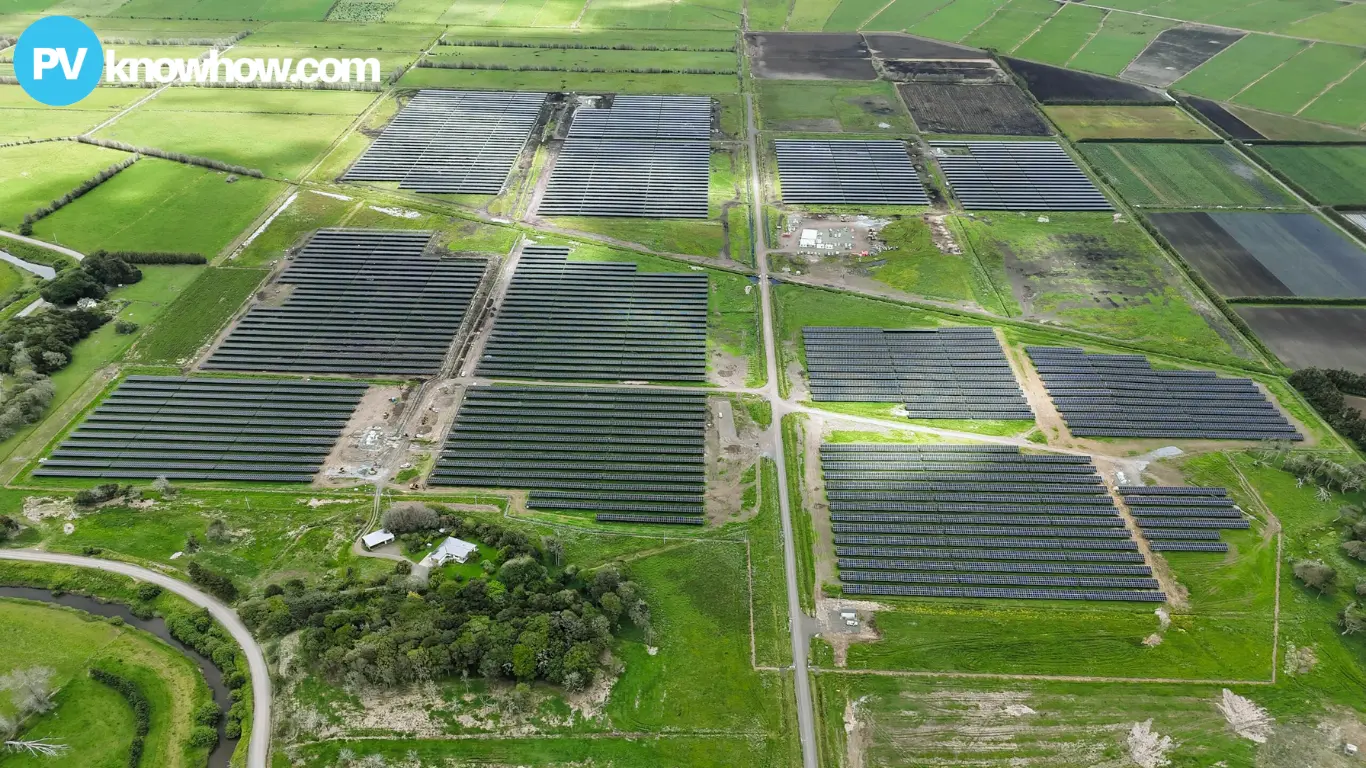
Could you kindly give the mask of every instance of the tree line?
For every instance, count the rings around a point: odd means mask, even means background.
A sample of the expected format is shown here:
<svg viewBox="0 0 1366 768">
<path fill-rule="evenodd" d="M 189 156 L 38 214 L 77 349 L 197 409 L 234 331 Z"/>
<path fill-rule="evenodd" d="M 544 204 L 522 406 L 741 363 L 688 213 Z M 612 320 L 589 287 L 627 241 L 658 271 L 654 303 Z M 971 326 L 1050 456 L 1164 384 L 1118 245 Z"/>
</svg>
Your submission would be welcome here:
<svg viewBox="0 0 1366 768">
<path fill-rule="evenodd" d="M 1349 406 L 1345 399 L 1346 395 L 1366 396 L 1366 377 L 1346 370 L 1332 369 L 1306 368 L 1293 374 L 1288 380 L 1333 428 L 1361 448 L 1366 448 L 1366 418 L 1359 409 Z"/>
<path fill-rule="evenodd" d="M 238 175 L 265 178 L 262 171 L 203 157 L 180 153 L 175 153 L 153 148 L 136 146 L 123 142 L 83 135 L 75 137 L 79 142 L 141 155 L 154 157 L 184 164 L 198 166 Z"/>
<path fill-rule="evenodd" d="M 18 233 L 25 236 L 32 235 L 34 224 L 73 202 L 115 176 L 141 159 L 141 155 L 135 155 L 111 166 L 83 182 L 74 189 L 49 203 L 25 215 Z"/>
</svg>

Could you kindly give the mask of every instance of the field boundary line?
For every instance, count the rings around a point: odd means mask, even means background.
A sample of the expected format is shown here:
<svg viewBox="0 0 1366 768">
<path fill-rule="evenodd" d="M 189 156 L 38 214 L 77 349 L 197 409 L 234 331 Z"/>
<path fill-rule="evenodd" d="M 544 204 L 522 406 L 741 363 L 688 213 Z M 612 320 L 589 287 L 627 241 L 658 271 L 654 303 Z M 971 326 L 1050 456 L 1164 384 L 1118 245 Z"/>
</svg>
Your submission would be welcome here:
<svg viewBox="0 0 1366 768">
<path fill-rule="evenodd" d="M 1349 78 L 1366 65 L 1366 57 L 1347 73 L 1337 80 L 1332 82 L 1294 113 L 1294 116 L 1298 116 L 1326 94 Z"/>
<path fill-rule="evenodd" d="M 1223 686 L 1267 686 L 1275 684 L 1269 680 L 1209 679 L 1164 678 L 1142 678 L 1099 676 L 996 673 L 961 672 L 920 670 L 877 670 L 817 667 L 813 666 L 809 670 L 816 674 L 866 675 L 898 677 L 1032 681 L 1148 685 L 1153 684 Z"/>
<path fill-rule="evenodd" d="M 880 7 L 871 15 L 864 20 L 860 24 L 856 29 L 860 33 L 860 37 L 864 37 L 861 32 L 865 27 L 899 0 L 887 0 L 889 1 Z M 864 42 L 866 46 L 867 42 L 865 38 Z"/>
<path fill-rule="evenodd" d="M 1303 54 L 1307 51 L 1313 48 L 1317 44 L 1312 44 L 1302 48 L 1294 54 L 1251 82 L 1245 85 L 1226 100 L 1229 103 L 1233 103 L 1235 99 L 1270 75 L 1278 71 L 1283 67 Z"/>
<path fill-rule="evenodd" d="M 168 83 L 158 88 L 154 89 L 151 93 L 119 112 L 102 123 L 80 134 L 86 136 L 92 136 L 97 132 L 110 126 L 134 110 L 153 99 L 172 86 Z"/>
<path fill-rule="evenodd" d="M 1225 453 L 1225 460 L 1238 477 L 1241 484 L 1267 517 L 1268 524 L 1275 526 L 1277 540 L 1273 603 L 1272 683 L 1276 682 L 1279 651 L 1280 587 L 1281 586 L 1284 532 L 1282 524 L 1254 486 L 1250 482 L 1235 461 Z"/>
<path fill-rule="evenodd" d="M 581 23 L 588 10 L 588 9 L 591 4 L 592 0 L 585 0 L 576 19 L 570 24 L 570 29 L 577 29 L 581 28 Z"/>
<path fill-rule="evenodd" d="M 1255 31 L 1201 21 L 1197 21 L 1108 6 L 1100 5 L 1091 5 L 1094 7 L 1122 13 L 1173 22 L 1175 26 L 1190 24 L 1222 30 L 1243 33 L 1245 36 L 1252 33 L 1275 37 L 1298 40 L 1313 43 L 1326 42 L 1314 38 L 1310 38 L 1269 31 Z M 1347 47 L 1361 48 L 1362 46 L 1347 45 Z"/>
<path fill-rule="evenodd" d="M 958 39 L 950 42 L 958 44 L 964 44 L 963 41 L 970 37 L 976 32 L 995 18 L 1003 8 L 1011 4 L 1011 0 L 1006 0 L 997 6 L 989 16 Z M 944 10 L 944 7 L 938 10 Z"/>
<path fill-rule="evenodd" d="M 1065 6 L 1065 3 L 1059 3 L 1053 13 L 1047 17 L 1033 30 L 1010 49 L 1009 53 L 1013 53 L 1026 43 L 1041 31 L 1044 26 L 1045 26 L 1057 16 Z"/>
<path fill-rule="evenodd" d="M 1068 58 L 1062 65 L 1063 68 L 1069 68 L 1073 60 L 1091 43 L 1104 27 L 1106 22 L 1114 11 L 1107 9 L 1101 9 L 1105 11 L 1100 22 L 1095 29 L 1091 32 L 1083 43 Z"/>
</svg>

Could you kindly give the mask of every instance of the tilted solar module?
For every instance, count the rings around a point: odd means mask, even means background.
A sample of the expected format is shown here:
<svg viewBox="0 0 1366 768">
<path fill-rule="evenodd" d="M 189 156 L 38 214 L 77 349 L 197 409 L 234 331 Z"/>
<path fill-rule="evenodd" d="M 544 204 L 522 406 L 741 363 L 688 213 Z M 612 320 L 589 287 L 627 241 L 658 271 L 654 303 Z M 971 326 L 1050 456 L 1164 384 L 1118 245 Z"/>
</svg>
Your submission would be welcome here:
<svg viewBox="0 0 1366 768">
<path fill-rule="evenodd" d="M 309 483 L 315 478 L 369 385 L 359 382 L 129 376 L 71 432 L 33 474 L 42 477 L 72 477 L 147 479 L 164 476 L 171 480 L 242 481 Z"/>
<path fill-rule="evenodd" d="M 636 381 L 706 381 L 708 278 L 704 273 L 638 273 L 635 263 L 569 262 L 567 248 L 525 245 L 506 297 L 497 311 L 496 321 L 477 368 L 479 375 L 504 378 Z"/>
<path fill-rule="evenodd" d="M 1056 141 L 931 141 L 935 158 L 954 194 L 967 210 L 1018 210 L 1107 211 L 1114 208 L 1092 181 Z"/>
<path fill-rule="evenodd" d="M 778 139 L 775 143 L 783 201 L 792 204 L 858 204 L 929 205 L 930 200 L 908 154 L 906 145 L 901 141 L 857 140 L 839 140 L 823 141 Z"/>
<path fill-rule="evenodd" d="M 526 145 L 543 109 L 547 94 L 522 92 L 423 90 L 416 94 L 342 178 L 348 181 L 378 181 L 399 182 L 399 188 L 429 193 L 498 194 Z"/>
<path fill-rule="evenodd" d="M 1251 528 L 1249 523 L 1223 487 L 1120 486 L 1120 493 L 1144 536 L 1154 551 L 1201 551 L 1222 552 L 1227 550 L 1227 545 L 1219 541 L 1219 531 Z"/>
<path fill-rule="evenodd" d="M 429 376 L 438 373 L 465 317 L 488 263 L 478 258 L 442 258 L 425 253 L 433 233 L 399 230 L 323 229 L 315 234 L 279 277 L 278 283 L 290 289 L 281 303 L 256 303 L 203 365 L 206 370 L 336 373 L 402 376 Z"/>
</svg>

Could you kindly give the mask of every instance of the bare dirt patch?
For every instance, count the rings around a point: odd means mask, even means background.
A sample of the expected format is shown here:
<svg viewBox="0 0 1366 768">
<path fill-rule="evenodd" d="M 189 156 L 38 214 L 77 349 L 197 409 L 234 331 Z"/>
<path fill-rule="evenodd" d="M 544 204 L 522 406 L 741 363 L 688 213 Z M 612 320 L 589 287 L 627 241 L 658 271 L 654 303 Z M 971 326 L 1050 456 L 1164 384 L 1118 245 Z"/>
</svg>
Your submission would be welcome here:
<svg viewBox="0 0 1366 768">
<path fill-rule="evenodd" d="M 79 516 L 70 498 L 30 497 L 25 497 L 23 504 L 23 514 L 25 518 L 35 523 L 40 522 L 45 519 L 59 519 L 74 520 Z"/>
<path fill-rule="evenodd" d="M 847 702 L 844 714 L 844 726 L 846 734 L 846 768 L 864 768 L 865 762 L 865 753 L 870 741 L 870 726 L 859 718 L 859 708 L 864 698 Z"/>
<path fill-rule="evenodd" d="M 1223 714 L 1228 724 L 1239 736 L 1260 744 L 1265 744 L 1273 732 L 1274 722 L 1266 710 L 1251 700 L 1238 695 L 1227 689 L 1223 689 L 1221 699 L 1215 707 Z"/>
<path fill-rule="evenodd" d="M 756 77 L 767 79 L 823 80 L 874 80 L 878 77 L 868 48 L 860 35 L 852 33 L 764 33 L 746 35 L 746 41 Z"/>
<path fill-rule="evenodd" d="M 1152 730 L 1153 720 L 1149 720 L 1134 724 L 1130 730 L 1127 740 L 1129 758 L 1141 768 L 1160 768 L 1172 762 L 1165 755 L 1178 745 L 1168 736 L 1162 736 Z"/>
<path fill-rule="evenodd" d="M 399 443 L 397 431 L 403 400 L 410 394 L 405 388 L 396 386 L 375 386 L 368 389 L 342 432 L 342 437 L 324 463 L 319 481 L 324 485 L 351 485 L 358 479 L 367 479 L 379 473 L 385 465 L 385 458 Z"/>
<path fill-rule="evenodd" d="M 833 647 L 835 667 L 846 667 L 848 650 L 853 643 L 879 641 L 881 636 L 876 627 L 875 613 L 888 608 L 876 602 L 821 598 L 817 600 L 815 621 L 819 636 Z M 853 613 L 855 618 L 849 619 L 844 615 Z M 849 621 L 856 622 L 851 627 Z"/>
<path fill-rule="evenodd" d="M 717 396 L 708 398 L 708 425 L 705 451 L 708 481 L 706 485 L 705 508 L 708 521 L 714 524 L 721 524 L 750 518 L 757 513 L 760 496 L 756 471 L 754 505 L 746 507 L 744 503 L 745 488 L 751 484 L 744 481 L 744 472 L 756 464 L 762 451 L 763 433 L 750 419 L 738 419 L 735 413 L 736 403 L 728 397 Z"/>
</svg>

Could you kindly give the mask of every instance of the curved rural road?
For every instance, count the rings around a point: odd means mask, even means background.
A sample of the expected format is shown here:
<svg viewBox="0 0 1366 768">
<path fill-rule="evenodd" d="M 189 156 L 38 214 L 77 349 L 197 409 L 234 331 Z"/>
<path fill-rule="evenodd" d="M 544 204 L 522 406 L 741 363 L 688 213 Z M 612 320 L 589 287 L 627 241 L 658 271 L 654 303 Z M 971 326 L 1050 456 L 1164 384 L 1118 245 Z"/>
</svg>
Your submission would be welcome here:
<svg viewBox="0 0 1366 768">
<path fill-rule="evenodd" d="M 68 256 L 79 262 L 85 258 L 85 255 L 74 250 L 61 246 L 2 230 L 0 230 L 0 237 L 26 243 L 35 246 L 58 252 Z"/>
<path fill-rule="evenodd" d="M 222 602 L 183 582 L 166 575 L 127 563 L 33 550 L 0 550 L 0 559 L 93 568 L 120 574 L 155 584 L 180 596 L 198 606 L 207 608 L 212 616 L 227 629 L 233 638 L 242 648 L 248 661 L 253 690 L 253 716 L 247 762 L 247 768 L 267 768 L 269 761 L 271 686 L 269 671 L 262 650 L 235 612 Z"/>
</svg>

